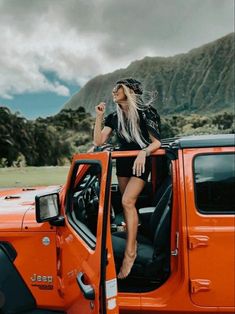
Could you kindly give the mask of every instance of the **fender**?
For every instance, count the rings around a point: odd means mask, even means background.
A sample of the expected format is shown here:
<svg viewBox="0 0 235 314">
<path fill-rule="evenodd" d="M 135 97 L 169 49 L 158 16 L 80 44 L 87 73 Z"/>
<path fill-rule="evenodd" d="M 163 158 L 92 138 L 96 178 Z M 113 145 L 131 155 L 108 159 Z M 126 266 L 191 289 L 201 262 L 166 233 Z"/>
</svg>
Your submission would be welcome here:
<svg viewBox="0 0 235 314">
<path fill-rule="evenodd" d="M 27 286 L 15 267 L 13 262 L 17 254 L 13 247 L 9 243 L 5 242 L 0 242 L 0 263 L 1 267 L 0 278 L 0 290 L 3 297 L 2 306 L 3 313 L 17 313 L 21 311 L 24 312 L 34 309 L 36 306 L 35 300 Z M 11 301 L 14 300 L 14 302 Z"/>
<path fill-rule="evenodd" d="M 0 242 L 0 263 L 1 267 L 0 278 L 0 314 L 15 314 L 19 313 L 36 314 L 65 314 L 65 312 L 59 311 L 53 311 L 44 309 L 42 310 L 36 308 L 36 302 L 33 296 L 15 267 L 13 263 L 17 255 L 17 252 L 11 244 L 7 242 Z M 14 300 L 14 302 L 11 301 Z"/>
</svg>

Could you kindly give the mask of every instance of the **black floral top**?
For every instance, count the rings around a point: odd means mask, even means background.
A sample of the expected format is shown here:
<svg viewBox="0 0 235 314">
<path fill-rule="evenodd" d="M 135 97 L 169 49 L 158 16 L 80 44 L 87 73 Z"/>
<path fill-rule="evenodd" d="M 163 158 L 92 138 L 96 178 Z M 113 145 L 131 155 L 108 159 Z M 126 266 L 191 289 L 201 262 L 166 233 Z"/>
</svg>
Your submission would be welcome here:
<svg viewBox="0 0 235 314">
<path fill-rule="evenodd" d="M 149 133 L 153 136 L 160 141 L 160 117 L 156 109 L 151 106 L 150 106 L 145 109 L 139 109 L 138 111 L 140 128 L 142 137 L 147 146 L 151 143 L 151 139 L 150 138 Z M 134 142 L 135 141 L 130 142 L 126 142 L 128 141 L 119 133 L 118 128 L 118 121 L 117 112 L 115 111 L 107 116 L 105 119 L 105 126 L 111 127 L 110 128 L 114 131 L 115 131 L 120 147 L 120 149 L 125 150 L 136 150 L 141 149 L 141 148 L 138 143 Z"/>
</svg>

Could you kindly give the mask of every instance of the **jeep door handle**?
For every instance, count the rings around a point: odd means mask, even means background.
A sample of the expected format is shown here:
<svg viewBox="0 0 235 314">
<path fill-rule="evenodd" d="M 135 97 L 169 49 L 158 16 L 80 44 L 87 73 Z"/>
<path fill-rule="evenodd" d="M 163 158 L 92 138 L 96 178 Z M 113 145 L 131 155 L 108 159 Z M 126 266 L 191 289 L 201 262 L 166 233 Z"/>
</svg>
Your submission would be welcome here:
<svg viewBox="0 0 235 314">
<path fill-rule="evenodd" d="M 94 300 L 95 298 L 95 293 L 94 288 L 90 285 L 84 284 L 83 280 L 84 278 L 83 279 L 84 274 L 83 272 L 79 272 L 76 279 L 77 279 L 77 282 L 80 288 L 83 293 L 84 297 L 89 300 Z"/>
</svg>

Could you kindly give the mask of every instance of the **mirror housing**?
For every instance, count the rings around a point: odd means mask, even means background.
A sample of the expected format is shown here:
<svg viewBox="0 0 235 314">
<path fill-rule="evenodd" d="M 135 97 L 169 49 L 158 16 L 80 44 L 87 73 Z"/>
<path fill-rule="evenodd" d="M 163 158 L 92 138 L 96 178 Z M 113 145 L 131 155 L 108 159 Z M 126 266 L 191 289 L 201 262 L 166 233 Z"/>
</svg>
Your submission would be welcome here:
<svg viewBox="0 0 235 314">
<path fill-rule="evenodd" d="M 36 221 L 38 222 L 53 221 L 58 219 L 60 212 L 59 193 L 55 192 L 54 193 L 39 195 L 35 195 L 35 199 Z"/>
</svg>

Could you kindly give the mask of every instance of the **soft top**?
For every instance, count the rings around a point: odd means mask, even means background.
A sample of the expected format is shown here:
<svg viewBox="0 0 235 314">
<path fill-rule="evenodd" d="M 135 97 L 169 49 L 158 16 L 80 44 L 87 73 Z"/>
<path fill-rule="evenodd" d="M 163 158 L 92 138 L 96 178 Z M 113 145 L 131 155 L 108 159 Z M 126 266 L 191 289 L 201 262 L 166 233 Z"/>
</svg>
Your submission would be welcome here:
<svg viewBox="0 0 235 314">
<path fill-rule="evenodd" d="M 235 134 L 219 134 L 217 135 L 206 135 L 188 136 L 180 138 L 176 140 L 171 143 L 171 146 L 175 146 L 179 148 L 193 148 L 214 147 L 220 147 L 231 146 L 235 146 Z"/>
</svg>

